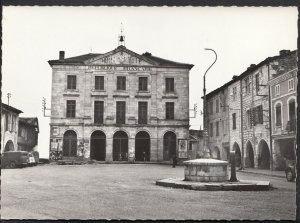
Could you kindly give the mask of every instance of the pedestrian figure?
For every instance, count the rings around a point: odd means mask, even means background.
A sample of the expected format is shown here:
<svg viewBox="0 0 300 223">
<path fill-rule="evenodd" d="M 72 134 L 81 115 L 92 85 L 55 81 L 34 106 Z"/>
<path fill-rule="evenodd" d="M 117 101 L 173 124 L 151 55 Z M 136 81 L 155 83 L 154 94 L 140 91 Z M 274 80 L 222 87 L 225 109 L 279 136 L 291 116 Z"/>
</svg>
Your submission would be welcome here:
<svg viewBox="0 0 300 223">
<path fill-rule="evenodd" d="M 172 168 L 175 168 L 177 164 L 177 159 L 175 154 L 173 157 L 173 163 Z"/>
</svg>

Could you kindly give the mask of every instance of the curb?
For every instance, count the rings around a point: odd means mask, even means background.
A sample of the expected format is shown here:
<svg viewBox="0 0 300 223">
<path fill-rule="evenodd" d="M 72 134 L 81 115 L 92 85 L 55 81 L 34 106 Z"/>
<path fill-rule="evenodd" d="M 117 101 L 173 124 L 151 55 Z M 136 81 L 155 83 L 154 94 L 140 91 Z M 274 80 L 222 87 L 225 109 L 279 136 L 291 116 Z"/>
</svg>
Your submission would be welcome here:
<svg viewBox="0 0 300 223">
<path fill-rule="evenodd" d="M 167 187 L 191 190 L 204 191 L 267 191 L 272 190 L 272 186 L 271 186 L 269 181 L 242 181 L 235 183 L 224 182 L 216 183 L 205 183 L 184 181 L 183 179 L 174 179 L 170 178 L 168 179 L 160 180 L 156 181 L 156 185 Z"/>
<path fill-rule="evenodd" d="M 237 172 L 247 173 L 251 174 L 260 175 L 274 177 L 282 178 L 286 178 L 286 176 L 284 175 L 279 175 L 264 173 L 255 172 L 244 170 L 237 170 Z"/>
</svg>

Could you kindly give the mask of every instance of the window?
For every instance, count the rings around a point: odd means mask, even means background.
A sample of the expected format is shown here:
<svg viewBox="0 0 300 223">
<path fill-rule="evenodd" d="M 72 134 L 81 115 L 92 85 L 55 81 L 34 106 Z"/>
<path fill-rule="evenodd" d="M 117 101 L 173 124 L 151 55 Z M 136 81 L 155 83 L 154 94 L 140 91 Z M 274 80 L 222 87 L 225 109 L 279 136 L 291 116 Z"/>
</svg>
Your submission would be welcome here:
<svg viewBox="0 0 300 223">
<path fill-rule="evenodd" d="M 174 102 L 166 102 L 166 119 L 174 119 Z"/>
<path fill-rule="evenodd" d="M 247 123 L 248 128 L 252 128 L 252 120 L 253 122 L 252 116 L 252 112 L 250 109 L 246 111 Z"/>
<path fill-rule="evenodd" d="M 102 101 L 95 101 L 94 104 L 94 123 L 99 124 L 103 124 L 103 120 L 104 108 L 104 102 Z"/>
<path fill-rule="evenodd" d="M 167 78 L 165 79 L 166 83 L 165 81 L 166 87 L 165 85 L 166 89 L 166 92 L 174 92 L 174 78 Z"/>
<path fill-rule="evenodd" d="M 262 105 L 258 105 L 260 106 L 255 107 L 254 111 L 253 109 L 254 115 L 254 125 L 259 124 L 263 124 L 263 109 Z"/>
<path fill-rule="evenodd" d="M 234 102 L 237 98 L 237 87 L 233 87 L 232 90 L 232 99 Z"/>
<path fill-rule="evenodd" d="M 5 116 L 5 131 L 9 131 L 9 114 L 6 113 Z"/>
<path fill-rule="evenodd" d="M 246 77 L 245 80 L 246 95 L 247 94 L 251 92 L 250 86 L 251 87 L 250 77 Z"/>
<path fill-rule="evenodd" d="M 223 135 L 225 136 L 227 133 L 227 127 L 226 129 L 227 126 L 224 119 L 223 121 L 222 119 L 222 127 Z"/>
<path fill-rule="evenodd" d="M 147 91 L 148 79 L 147 77 L 139 77 L 139 91 Z"/>
<path fill-rule="evenodd" d="M 13 114 L 12 117 L 12 126 L 11 131 L 15 132 L 16 130 L 16 118 Z"/>
<path fill-rule="evenodd" d="M 280 85 L 278 84 L 276 85 L 275 86 L 275 96 L 279 96 L 280 94 Z"/>
<path fill-rule="evenodd" d="M 281 111 L 281 105 L 282 104 L 278 103 L 275 108 L 275 116 L 276 118 L 275 123 L 277 127 L 281 127 L 282 126 Z"/>
<path fill-rule="evenodd" d="M 288 91 L 290 91 L 294 90 L 294 79 L 290 79 L 289 81 L 288 79 Z"/>
<path fill-rule="evenodd" d="M 216 99 L 216 113 L 219 113 L 219 99 Z"/>
<path fill-rule="evenodd" d="M 147 102 L 138 102 L 138 124 L 147 124 Z"/>
<path fill-rule="evenodd" d="M 117 101 L 116 104 L 116 123 L 119 124 L 125 124 L 125 117 L 126 109 L 125 111 L 126 102 L 122 101 Z"/>
<path fill-rule="evenodd" d="M 257 93 L 260 89 L 259 78 L 259 74 L 256 74 L 255 77 L 255 81 L 256 91 Z"/>
<path fill-rule="evenodd" d="M 292 121 L 296 121 L 296 110 L 295 103 L 295 99 L 291 99 L 291 101 L 290 99 L 288 103 L 289 109 L 289 120 Z"/>
<path fill-rule="evenodd" d="M 233 130 L 237 129 L 236 128 L 236 113 L 233 113 L 232 116 L 232 122 Z"/>
<path fill-rule="evenodd" d="M 104 90 L 104 76 L 95 76 L 95 90 Z"/>
<path fill-rule="evenodd" d="M 126 77 L 122 76 L 118 76 L 117 79 L 117 90 L 126 90 Z"/>
<path fill-rule="evenodd" d="M 210 101 L 209 104 L 209 113 L 212 114 L 213 112 L 213 101 Z"/>
<path fill-rule="evenodd" d="M 67 89 L 72 89 L 70 90 L 76 89 L 76 75 L 68 75 L 67 78 Z"/>
<path fill-rule="evenodd" d="M 73 118 L 75 117 L 76 107 L 76 101 L 74 100 L 67 100 L 67 108 L 66 117 L 69 118 Z"/>
<path fill-rule="evenodd" d="M 210 137 L 213 137 L 213 123 L 210 123 Z"/>
<path fill-rule="evenodd" d="M 216 124 L 216 136 L 219 136 L 219 121 L 217 121 Z"/>
</svg>

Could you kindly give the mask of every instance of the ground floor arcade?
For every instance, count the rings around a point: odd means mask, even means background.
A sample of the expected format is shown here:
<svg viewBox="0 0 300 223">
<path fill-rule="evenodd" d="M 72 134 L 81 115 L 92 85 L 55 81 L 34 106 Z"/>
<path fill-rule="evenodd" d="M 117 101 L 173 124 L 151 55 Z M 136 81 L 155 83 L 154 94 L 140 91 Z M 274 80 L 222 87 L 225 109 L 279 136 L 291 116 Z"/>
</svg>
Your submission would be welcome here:
<svg viewBox="0 0 300 223">
<path fill-rule="evenodd" d="M 79 157 L 90 160 L 103 161 L 157 161 L 170 161 L 174 156 L 178 156 L 178 139 L 188 139 L 188 129 L 183 127 L 177 128 L 159 127 L 147 128 L 142 128 L 124 127 L 126 128 L 112 127 L 101 128 L 93 127 L 87 127 L 83 130 L 82 126 L 62 126 L 57 127 L 59 134 L 55 135 L 51 134 L 50 145 L 50 158 L 55 154 L 59 154 L 60 158 L 67 159 L 75 159 Z"/>
</svg>

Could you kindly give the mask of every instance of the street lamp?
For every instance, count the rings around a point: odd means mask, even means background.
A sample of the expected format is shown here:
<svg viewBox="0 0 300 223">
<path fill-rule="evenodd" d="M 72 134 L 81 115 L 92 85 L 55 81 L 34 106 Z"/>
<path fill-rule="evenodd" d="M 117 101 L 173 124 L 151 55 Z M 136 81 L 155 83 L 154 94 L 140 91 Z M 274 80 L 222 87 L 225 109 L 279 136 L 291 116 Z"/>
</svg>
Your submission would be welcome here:
<svg viewBox="0 0 300 223">
<path fill-rule="evenodd" d="M 203 100 L 204 112 L 203 117 L 204 133 L 204 158 L 210 158 L 210 151 L 208 145 L 208 136 L 209 138 L 208 131 L 208 126 L 207 109 L 206 92 L 206 75 L 209 69 L 214 65 L 217 60 L 217 54 L 214 50 L 209 48 L 205 48 L 204 50 L 209 50 L 213 52 L 214 52 L 215 56 L 215 60 L 214 61 L 208 68 L 205 72 L 204 76 L 203 77 L 204 85 L 203 89 L 204 97 L 203 95 L 204 101 Z"/>
</svg>

